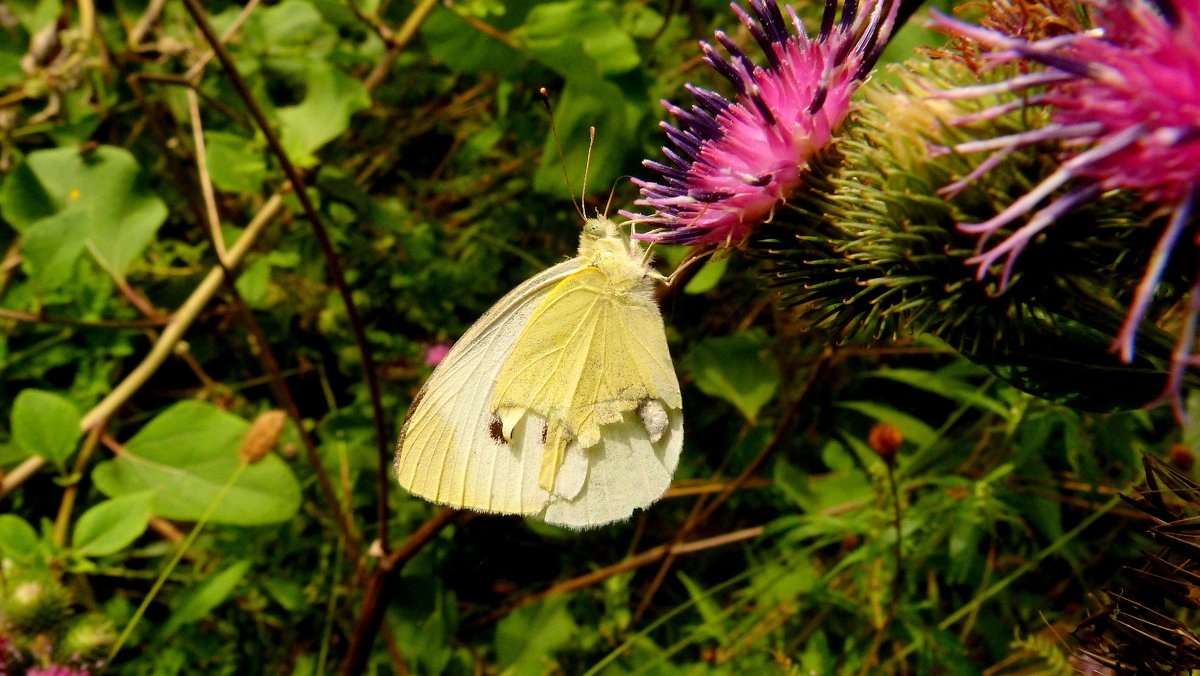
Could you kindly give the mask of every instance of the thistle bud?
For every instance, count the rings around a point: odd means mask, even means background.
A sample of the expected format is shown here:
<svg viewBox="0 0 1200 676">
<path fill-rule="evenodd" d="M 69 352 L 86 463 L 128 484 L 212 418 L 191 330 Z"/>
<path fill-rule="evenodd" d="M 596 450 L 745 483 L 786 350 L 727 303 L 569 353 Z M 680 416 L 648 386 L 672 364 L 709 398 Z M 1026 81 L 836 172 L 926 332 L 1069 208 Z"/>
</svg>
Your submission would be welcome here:
<svg viewBox="0 0 1200 676">
<path fill-rule="evenodd" d="M 36 577 L 12 581 L 4 590 L 3 598 L 0 602 L 0 623 L 19 635 L 32 636 L 55 631 L 63 621 L 70 604 L 70 598 L 66 590 L 49 578 Z"/>
<path fill-rule="evenodd" d="M 903 436 L 900 430 L 894 426 L 887 423 L 880 422 L 875 424 L 870 430 L 868 438 L 868 444 L 873 451 L 890 466 L 894 464 L 895 457 L 903 441 Z"/>
<path fill-rule="evenodd" d="M 1191 448 L 1187 444 L 1176 443 L 1171 446 L 1168 455 L 1169 460 L 1172 466 L 1185 472 L 1190 472 L 1195 464 L 1195 456 Z"/>
</svg>

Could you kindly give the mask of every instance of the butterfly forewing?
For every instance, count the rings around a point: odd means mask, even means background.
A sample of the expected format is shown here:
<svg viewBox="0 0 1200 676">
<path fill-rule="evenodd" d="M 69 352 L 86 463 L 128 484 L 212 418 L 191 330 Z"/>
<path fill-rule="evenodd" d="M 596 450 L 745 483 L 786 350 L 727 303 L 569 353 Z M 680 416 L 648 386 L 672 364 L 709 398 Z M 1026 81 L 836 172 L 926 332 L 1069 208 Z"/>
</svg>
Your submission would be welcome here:
<svg viewBox="0 0 1200 676">
<path fill-rule="evenodd" d="M 517 430 L 512 443 L 502 438 L 489 407 L 495 381 L 507 355 L 542 299 L 562 280 L 580 267 L 574 258 L 542 272 L 514 289 L 474 324 L 449 353 L 415 399 L 400 435 L 394 469 L 399 482 L 412 494 L 437 502 L 476 510 L 515 513 L 535 513 L 546 504 L 545 492 L 537 490 L 537 474 L 542 454 L 528 446 L 540 439 L 541 429 Z"/>
</svg>

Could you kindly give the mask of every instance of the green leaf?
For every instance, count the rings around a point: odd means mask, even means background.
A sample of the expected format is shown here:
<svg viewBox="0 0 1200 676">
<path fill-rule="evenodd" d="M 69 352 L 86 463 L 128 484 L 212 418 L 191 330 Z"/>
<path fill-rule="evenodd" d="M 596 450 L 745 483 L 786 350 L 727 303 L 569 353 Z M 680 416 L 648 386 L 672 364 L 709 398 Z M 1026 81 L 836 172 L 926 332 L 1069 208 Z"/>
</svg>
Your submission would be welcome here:
<svg viewBox="0 0 1200 676">
<path fill-rule="evenodd" d="M 694 607 L 704 622 L 698 628 L 701 632 L 717 639 L 728 635 L 728 628 L 723 621 L 725 618 L 720 605 L 703 584 L 691 578 L 685 572 L 680 571 L 676 575 L 687 591 Z"/>
<path fill-rule="evenodd" d="M 23 519 L 15 515 L 9 514 L 0 514 L 0 559 L 28 559 L 36 553 L 39 543 L 38 535 L 33 527 Z"/>
<path fill-rule="evenodd" d="M 900 430 L 905 441 L 909 441 L 918 446 L 923 446 L 933 441 L 937 435 L 934 429 L 916 417 L 899 411 L 887 405 L 866 401 L 837 402 L 838 407 L 856 411 L 874 420 L 891 424 Z"/>
<path fill-rule="evenodd" d="M 298 612 L 304 609 L 309 605 L 304 586 L 295 580 L 277 577 L 270 577 L 262 581 L 263 587 L 269 596 L 288 612 Z"/>
<path fill-rule="evenodd" d="M 5 4 L 13 17 L 20 21 L 21 25 L 31 36 L 50 25 L 53 24 L 62 12 L 62 0 L 6 0 Z"/>
<path fill-rule="evenodd" d="M 697 295 L 705 293 L 715 287 L 723 276 L 728 266 L 729 257 L 724 257 L 717 260 L 710 260 L 704 263 L 700 270 L 684 288 L 684 294 Z"/>
<path fill-rule="evenodd" d="M 27 454 L 39 456 L 51 462 L 63 462 L 71 456 L 82 434 L 80 423 L 82 415 L 71 401 L 55 393 L 33 389 L 26 389 L 19 393 L 14 402 L 11 414 L 11 423 L 13 439 Z"/>
<path fill-rule="evenodd" d="M 453 10 L 438 3 L 422 25 L 421 34 L 431 55 L 452 71 L 464 74 L 473 74 L 481 72 L 492 72 L 507 76 L 516 75 L 528 59 L 512 47 L 481 31 Z"/>
<path fill-rule="evenodd" d="M 808 512 L 815 511 L 815 503 L 812 492 L 809 486 L 809 475 L 781 458 L 774 462 L 773 467 L 772 486 L 803 511 Z"/>
<path fill-rule="evenodd" d="M 26 161 L 15 166 L 5 177 L 3 184 L 0 188 L 0 215 L 18 231 L 24 233 L 35 221 L 55 214 L 57 208 Z"/>
<path fill-rule="evenodd" d="M 88 225 L 88 214 L 82 210 L 69 208 L 33 223 L 26 232 L 22 246 L 23 265 L 27 273 L 42 290 L 55 290 L 72 278 L 75 263 L 85 249 Z"/>
<path fill-rule="evenodd" d="M 209 172 L 215 187 L 224 191 L 244 193 L 254 193 L 261 190 L 266 174 L 267 168 L 261 144 L 249 140 L 242 136 L 220 131 L 210 131 L 205 133 Z"/>
<path fill-rule="evenodd" d="M 280 122 L 281 142 L 294 162 L 302 166 L 310 166 L 316 163 L 314 152 L 326 143 L 340 135 L 348 129 L 351 116 L 356 112 L 365 109 L 370 103 L 370 98 L 364 86 L 358 80 L 352 79 L 324 60 L 310 59 L 304 62 L 304 81 L 306 92 L 304 99 L 297 105 L 278 109 L 277 114 Z"/>
<path fill-rule="evenodd" d="M 1011 412 L 1003 403 L 991 398 L 980 392 L 980 388 L 969 383 L 935 372 L 918 369 L 893 368 L 870 373 L 872 377 L 883 378 L 906 384 L 911 386 L 958 402 L 972 405 L 984 410 L 995 413 L 1003 419 L 1007 419 Z"/>
<path fill-rule="evenodd" d="M 96 466 L 92 478 L 100 490 L 111 497 L 127 495 L 149 489 L 156 490 L 153 512 L 165 518 L 196 521 L 206 512 L 240 464 L 238 448 L 249 427 L 247 421 L 204 402 L 186 401 L 175 405 L 156 417 L 126 443 L 124 454 Z M 210 519 L 213 523 L 248 525 L 275 523 L 291 518 L 300 507 L 300 487 L 290 468 L 273 453 L 260 462 L 247 467 Z"/>
<path fill-rule="evenodd" d="M 26 75 L 20 65 L 21 59 L 20 55 L 12 52 L 0 50 L 0 88 L 6 88 L 17 84 L 23 80 Z"/>
<path fill-rule="evenodd" d="M 267 308 L 266 302 L 270 285 L 272 265 L 266 257 L 254 260 L 237 279 L 235 283 L 237 290 L 249 307 L 256 309 Z"/>
<path fill-rule="evenodd" d="M 498 665 L 502 673 L 519 676 L 528 675 L 541 675 L 546 673 L 554 652 L 568 644 L 578 628 L 567 610 L 568 598 L 564 595 L 558 595 L 541 602 L 517 610 L 499 622 L 496 629 L 495 642 Z"/>
<path fill-rule="evenodd" d="M 799 668 L 794 672 L 812 674 L 833 673 L 837 671 L 836 667 L 842 656 L 839 652 L 831 650 L 825 633 L 817 630 L 806 644 L 799 661 Z"/>
<path fill-rule="evenodd" d="M 72 542 L 78 555 L 93 557 L 117 553 L 135 541 L 145 530 L 152 514 L 153 491 L 143 491 L 105 501 L 92 507 L 80 517 L 74 529 Z"/>
<path fill-rule="evenodd" d="M 613 75 L 627 72 L 637 67 L 640 61 L 636 46 L 631 37 L 619 27 L 608 10 L 610 6 L 590 0 L 573 0 L 541 4 L 529 11 L 524 27 L 526 47 L 542 62 L 568 80 L 586 71 L 604 75 Z"/>
<path fill-rule="evenodd" d="M 255 15 L 257 20 L 255 24 L 262 32 L 257 44 L 264 45 L 273 52 L 282 52 L 293 55 L 297 49 L 303 53 L 326 54 L 332 47 L 337 37 L 336 28 L 325 23 L 318 9 L 311 3 L 306 0 L 285 0 L 276 5 L 262 7 Z"/>
<path fill-rule="evenodd" d="M 770 340 L 763 331 L 751 330 L 732 336 L 706 339 L 695 345 L 683 361 L 699 388 L 708 395 L 721 398 L 732 404 L 750 421 L 755 420 L 760 410 L 775 395 L 780 382 L 776 363 L 770 352 Z"/>
<path fill-rule="evenodd" d="M 723 276 L 728 266 L 730 257 L 726 256 L 717 259 L 711 259 L 703 263 L 698 271 L 683 289 L 684 293 L 691 295 L 700 295 L 714 288 Z M 666 263 L 669 269 L 675 269 L 679 263 L 691 249 L 690 247 L 674 245 L 657 245 L 656 250 Z"/>
<path fill-rule="evenodd" d="M 162 626 L 159 636 L 159 641 L 167 638 L 182 626 L 199 620 L 209 615 L 211 611 L 225 601 L 250 569 L 251 560 L 240 560 L 212 576 L 186 593 L 182 601 Z"/>
<path fill-rule="evenodd" d="M 563 147 L 563 158 L 574 176 L 580 176 L 588 158 L 591 127 L 596 129 L 595 142 L 590 149 L 589 186 L 608 186 L 617 178 L 645 111 L 629 101 L 627 93 L 620 87 L 606 80 L 583 80 L 576 78 L 567 81 L 555 107 L 555 117 Z M 548 134 L 543 145 L 542 158 L 534 178 L 535 189 L 542 193 L 560 198 L 571 194 L 565 183 L 555 139 Z"/>
<path fill-rule="evenodd" d="M 74 226 L 83 235 L 83 242 L 101 265 L 115 275 L 122 276 L 151 241 L 168 214 L 163 201 L 149 190 L 136 159 L 124 148 L 101 146 L 89 152 L 70 147 L 41 150 L 28 154 L 21 168 L 4 182 L 2 214 L 20 230 L 29 232 L 42 219 L 67 211 L 77 213 L 81 223 Z M 69 251 L 52 255 L 46 251 L 49 242 L 42 242 L 39 260 L 70 258 Z M 62 247 L 77 247 L 77 242 L 59 242 Z"/>
</svg>

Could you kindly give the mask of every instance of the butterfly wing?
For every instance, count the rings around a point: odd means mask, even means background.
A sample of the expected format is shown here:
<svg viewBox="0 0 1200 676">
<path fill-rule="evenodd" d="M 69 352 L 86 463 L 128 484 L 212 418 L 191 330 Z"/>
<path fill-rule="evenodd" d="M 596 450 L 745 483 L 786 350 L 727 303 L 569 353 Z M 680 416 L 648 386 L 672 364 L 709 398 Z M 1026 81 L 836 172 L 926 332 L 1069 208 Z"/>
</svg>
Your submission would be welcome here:
<svg viewBox="0 0 1200 676">
<path fill-rule="evenodd" d="M 400 435 L 393 469 L 399 481 L 410 493 L 439 503 L 482 511 L 529 514 L 542 510 L 548 502 L 548 492 L 538 488 L 537 477 L 543 457 L 541 432 L 545 424 L 535 415 L 511 429 L 508 440 L 501 435 L 490 406 L 495 383 L 516 342 L 536 310 L 555 287 L 581 267 L 579 259 L 571 259 L 530 278 L 501 299 L 470 328 L 451 350 L 413 401 Z"/>
<path fill-rule="evenodd" d="M 602 426 L 602 441 L 591 449 L 582 450 L 576 442 L 566 452 L 568 460 L 559 471 L 558 483 L 562 486 L 573 457 L 583 456 L 575 465 L 586 463 L 586 480 L 577 494 L 569 499 L 553 495 L 550 502 L 538 516 L 546 522 L 578 529 L 598 526 L 629 517 L 635 509 L 644 509 L 659 499 L 669 487 L 679 458 L 683 440 L 682 411 L 668 409 L 669 423 L 662 435 L 656 439 L 647 434 L 647 424 L 637 412 L 624 412 L 620 422 Z"/>
<path fill-rule="evenodd" d="M 573 528 L 593 527 L 624 518 L 656 501 L 668 488 L 682 447 L 682 403 L 651 281 L 639 247 L 612 237 L 599 237 L 585 260 L 583 243 L 580 256 L 531 278 L 498 302 L 456 344 L 412 404 L 399 441 L 394 473 L 410 493 L 444 504 L 484 511 L 526 514 Z"/>
<path fill-rule="evenodd" d="M 600 264 L 582 267 L 558 284 L 540 303 L 499 372 L 491 409 L 498 412 L 505 430 L 544 423 L 542 463 L 538 473 L 538 487 L 550 493 L 544 520 L 578 528 L 598 525 L 627 517 L 660 497 L 669 485 L 682 445 L 682 401 L 668 349 L 662 319 L 652 295 L 653 281 L 640 275 L 624 279 L 626 267 Z"/>
</svg>

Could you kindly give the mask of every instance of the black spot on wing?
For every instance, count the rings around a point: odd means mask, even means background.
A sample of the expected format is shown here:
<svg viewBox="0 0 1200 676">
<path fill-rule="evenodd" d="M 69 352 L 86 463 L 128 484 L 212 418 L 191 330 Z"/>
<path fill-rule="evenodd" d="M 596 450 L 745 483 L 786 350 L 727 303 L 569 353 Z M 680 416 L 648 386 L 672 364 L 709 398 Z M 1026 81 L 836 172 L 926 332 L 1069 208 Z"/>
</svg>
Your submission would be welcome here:
<svg viewBox="0 0 1200 676">
<path fill-rule="evenodd" d="M 543 445 L 546 443 L 548 435 L 548 425 L 544 422 L 542 426 L 541 433 L 541 442 Z"/>
<path fill-rule="evenodd" d="M 488 432 L 491 439 L 496 443 L 502 445 L 507 445 L 508 441 L 503 437 L 503 426 L 499 416 L 493 416 L 489 426 Z"/>
</svg>

